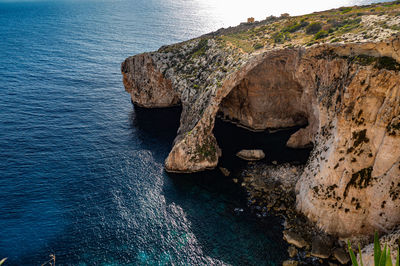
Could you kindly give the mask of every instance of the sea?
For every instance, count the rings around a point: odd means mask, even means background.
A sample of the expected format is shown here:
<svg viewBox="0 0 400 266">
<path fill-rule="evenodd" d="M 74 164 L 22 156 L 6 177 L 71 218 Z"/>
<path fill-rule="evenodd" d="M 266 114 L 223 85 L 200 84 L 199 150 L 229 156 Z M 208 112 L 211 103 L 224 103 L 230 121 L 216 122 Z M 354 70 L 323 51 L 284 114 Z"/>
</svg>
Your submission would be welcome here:
<svg viewBox="0 0 400 266">
<path fill-rule="evenodd" d="M 8 257 L 4 265 L 43 265 L 54 255 L 56 265 L 279 265 L 287 256 L 287 245 L 282 239 L 282 220 L 271 216 L 259 218 L 248 206 L 245 191 L 230 177 L 226 177 L 216 170 L 194 175 L 168 175 L 163 166 L 179 126 L 180 107 L 148 110 L 134 107 L 123 87 L 119 64 L 128 56 L 157 49 L 163 45 L 183 41 L 223 27 L 234 26 L 252 16 L 260 19 L 286 12 L 295 15 L 351 4 L 365 4 L 372 1 L 334 1 L 186 0 L 76 0 L 30 1 L 0 0 L 0 259 Z M 222 126 L 219 135 L 230 134 L 231 128 Z M 226 138 L 233 143 L 235 138 Z"/>
</svg>

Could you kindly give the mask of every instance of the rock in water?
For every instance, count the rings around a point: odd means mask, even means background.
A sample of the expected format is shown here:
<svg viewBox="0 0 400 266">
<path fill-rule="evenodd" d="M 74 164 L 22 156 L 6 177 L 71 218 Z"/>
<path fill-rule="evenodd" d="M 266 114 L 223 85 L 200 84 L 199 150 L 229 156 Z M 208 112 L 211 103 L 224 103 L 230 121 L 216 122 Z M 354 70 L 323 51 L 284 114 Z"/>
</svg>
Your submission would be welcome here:
<svg viewBox="0 0 400 266">
<path fill-rule="evenodd" d="M 245 150 L 245 149 L 240 151 L 235 155 L 244 160 L 251 161 L 255 161 L 260 160 L 264 158 L 265 158 L 265 154 L 262 150 L 258 149 L 252 150 Z"/>
<path fill-rule="evenodd" d="M 312 248 L 311 255 L 316 257 L 324 259 L 329 258 L 331 254 L 332 242 L 330 239 L 319 236 L 317 236 L 313 239 L 312 244 Z"/>
<path fill-rule="evenodd" d="M 297 266 L 299 263 L 297 261 L 291 260 L 287 260 L 283 262 L 282 265 L 283 266 Z"/>
<path fill-rule="evenodd" d="M 288 242 L 288 243 L 293 245 L 299 248 L 303 248 L 303 247 L 307 246 L 307 243 L 301 236 L 294 232 L 285 230 L 283 233 L 283 239 Z"/>
<path fill-rule="evenodd" d="M 298 252 L 298 251 L 294 246 L 290 246 L 288 249 L 288 251 L 289 257 L 293 258 L 293 257 L 297 256 Z"/>
<path fill-rule="evenodd" d="M 226 168 L 222 167 L 219 167 L 219 168 L 221 172 L 224 176 L 229 176 L 230 175 L 230 171 Z"/>
<path fill-rule="evenodd" d="M 348 253 L 341 248 L 336 248 L 333 252 L 333 256 L 342 264 L 346 264 L 348 263 L 350 259 Z"/>
</svg>

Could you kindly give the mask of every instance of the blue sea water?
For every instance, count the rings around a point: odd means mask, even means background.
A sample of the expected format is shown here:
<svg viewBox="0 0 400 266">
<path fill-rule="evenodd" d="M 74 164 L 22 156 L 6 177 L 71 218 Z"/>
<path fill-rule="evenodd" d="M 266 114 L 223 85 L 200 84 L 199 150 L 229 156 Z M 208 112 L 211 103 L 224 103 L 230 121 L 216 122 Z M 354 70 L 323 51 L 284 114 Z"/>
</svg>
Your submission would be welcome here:
<svg viewBox="0 0 400 266">
<path fill-rule="evenodd" d="M 40 265 L 55 253 L 57 265 L 196 265 L 200 264 L 273 265 L 280 263 L 286 256 L 286 245 L 281 239 L 281 224 L 273 218 L 262 222 L 247 212 L 242 191 L 229 179 L 211 172 L 193 176 L 168 176 L 163 169 L 163 162 L 169 151 L 179 123 L 179 109 L 149 111 L 133 108 L 123 88 L 119 64 L 130 55 L 155 49 L 164 44 L 182 41 L 227 25 L 223 17 L 213 17 L 208 6 L 200 1 L 170 0 L 138 0 L 66 1 L 0 1 L 0 258 L 8 257 L 6 265 Z M 235 212 L 235 208 L 244 208 L 245 212 Z"/>
</svg>

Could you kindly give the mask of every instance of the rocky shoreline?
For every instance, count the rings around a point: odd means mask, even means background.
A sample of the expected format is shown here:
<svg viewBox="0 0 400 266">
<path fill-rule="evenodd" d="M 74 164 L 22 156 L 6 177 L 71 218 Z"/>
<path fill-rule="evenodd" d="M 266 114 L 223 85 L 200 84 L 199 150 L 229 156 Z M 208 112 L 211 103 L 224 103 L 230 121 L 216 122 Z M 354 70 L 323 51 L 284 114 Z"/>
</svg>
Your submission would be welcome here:
<svg viewBox="0 0 400 266">
<path fill-rule="evenodd" d="M 304 166 L 287 163 L 279 165 L 268 165 L 263 162 L 252 162 L 245 169 L 241 170 L 236 181 L 247 191 L 249 206 L 258 217 L 264 217 L 271 214 L 282 218 L 284 227 L 283 237 L 290 245 L 288 250 L 288 254 L 291 259 L 285 262 L 284 265 L 302 265 L 311 264 L 316 265 L 333 264 L 345 264 L 349 263 L 349 257 L 346 248 L 346 243 L 333 236 L 327 234 L 320 230 L 303 215 L 296 211 L 296 202 L 295 187 Z"/>
</svg>

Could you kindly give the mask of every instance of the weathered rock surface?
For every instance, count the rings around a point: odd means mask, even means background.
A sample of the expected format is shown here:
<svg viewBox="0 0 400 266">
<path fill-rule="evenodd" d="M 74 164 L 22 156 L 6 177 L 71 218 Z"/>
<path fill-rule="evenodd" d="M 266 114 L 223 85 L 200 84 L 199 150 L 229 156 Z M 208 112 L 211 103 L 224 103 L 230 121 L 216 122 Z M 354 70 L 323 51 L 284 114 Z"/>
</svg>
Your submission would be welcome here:
<svg viewBox="0 0 400 266">
<path fill-rule="evenodd" d="M 143 54 L 128 58 L 121 66 L 125 88 L 130 93 L 133 102 L 143 107 L 164 107 L 181 103 L 183 108 L 178 133 L 171 151 L 165 162 L 166 170 L 172 172 L 195 172 L 216 167 L 221 151 L 213 134 L 214 121 L 217 115 L 252 130 L 276 129 L 297 126 L 305 126 L 290 137 L 287 143 L 288 147 L 299 148 L 313 145 L 314 149 L 296 187 L 297 209 L 327 232 L 343 237 L 354 235 L 372 234 L 374 230 L 386 231 L 400 223 L 400 38 L 396 36 L 377 42 L 328 44 L 281 49 L 266 49 L 252 53 L 244 53 L 223 44 L 217 36 L 208 36 L 179 44 L 160 48 L 157 52 Z"/>
<path fill-rule="evenodd" d="M 265 158 L 265 153 L 261 150 L 241 150 L 235 155 L 244 160 L 250 161 L 253 161 L 260 160 Z"/>
<path fill-rule="evenodd" d="M 126 91 L 130 93 L 132 102 L 140 106 L 149 108 L 162 107 L 167 107 L 175 105 L 179 103 L 179 97 L 173 90 L 171 81 L 165 78 L 163 74 L 158 70 L 150 54 L 141 54 L 129 58 L 125 61 L 121 68 L 123 75 L 123 81 Z M 146 76 L 146 80 L 142 78 Z"/>
<path fill-rule="evenodd" d="M 375 230 L 388 230 L 400 222 L 400 200 L 395 195 L 397 190 L 396 186 L 400 183 L 400 135 L 389 130 L 395 125 L 400 113 L 400 102 L 399 71 L 371 66 L 357 66 L 345 63 L 342 67 L 327 64 L 328 68 L 319 86 L 326 89 L 319 91 L 324 93 L 319 96 L 319 122 L 318 135 L 314 138 L 315 146 L 308 164 L 297 185 L 297 208 L 327 232 L 334 233 L 343 236 L 363 234 L 370 234 Z M 354 53 L 374 55 L 378 54 L 385 55 L 392 51 L 391 60 L 399 60 L 398 50 L 400 46 L 398 38 L 384 44 L 350 45 Z M 343 46 L 336 52 L 340 53 L 351 48 Z M 339 81 L 333 77 L 337 75 L 346 75 Z M 328 84 L 325 78 L 332 79 Z M 398 61 L 391 61 L 395 66 Z"/>
</svg>

